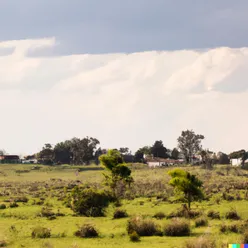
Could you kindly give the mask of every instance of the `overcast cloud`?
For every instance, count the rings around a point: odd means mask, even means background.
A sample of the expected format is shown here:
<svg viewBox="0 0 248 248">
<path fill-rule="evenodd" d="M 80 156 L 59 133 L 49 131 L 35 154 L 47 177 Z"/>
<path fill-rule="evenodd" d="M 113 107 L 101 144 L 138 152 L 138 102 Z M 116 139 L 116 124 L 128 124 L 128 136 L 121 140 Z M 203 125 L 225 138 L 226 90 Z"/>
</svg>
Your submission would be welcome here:
<svg viewBox="0 0 248 248">
<path fill-rule="evenodd" d="M 248 99 L 248 50 L 247 46 L 248 38 L 248 2 L 244 0 L 233 1 L 229 0 L 206 1 L 180 0 L 154 0 L 116 1 L 112 0 L 98 1 L 24 0 L 20 1 L 2 0 L 0 4 L 0 28 L 1 32 L 0 55 L 0 90 L 1 132 L 0 147 L 11 153 L 35 153 L 47 142 L 53 143 L 75 137 L 93 136 L 99 139 L 103 148 L 127 146 L 134 151 L 141 146 L 150 145 L 157 139 L 162 139 L 167 147 L 172 148 L 176 145 L 176 140 L 183 129 L 192 129 L 206 136 L 204 144 L 206 148 L 228 152 L 243 148 L 248 149 L 246 131 Z"/>
</svg>

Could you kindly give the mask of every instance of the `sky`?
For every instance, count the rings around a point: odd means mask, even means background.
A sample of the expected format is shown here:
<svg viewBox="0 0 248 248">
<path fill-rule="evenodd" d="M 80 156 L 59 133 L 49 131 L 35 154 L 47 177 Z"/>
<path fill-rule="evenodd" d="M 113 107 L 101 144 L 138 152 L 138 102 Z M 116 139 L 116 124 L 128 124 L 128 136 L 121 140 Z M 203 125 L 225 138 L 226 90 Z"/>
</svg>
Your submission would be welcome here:
<svg viewBox="0 0 248 248">
<path fill-rule="evenodd" d="M 177 146 L 177 139 L 182 130 L 191 129 L 205 136 L 204 147 L 216 151 L 230 152 L 234 150 L 244 149 L 248 150 L 248 139 L 246 133 L 248 98 L 248 15 L 248 0 L 242 0 L 196 0 L 139 0 L 131 1 L 107 0 L 103 1 L 89 0 L 24 0 L 20 1 L 8 0 L 0 0 L 0 92 L 1 130 L 0 147 L 9 153 L 28 154 L 39 151 L 45 143 L 55 144 L 61 141 L 75 137 L 82 138 L 88 136 L 98 138 L 102 148 L 117 148 L 127 146 L 134 152 L 140 147 L 153 144 L 155 140 L 163 140 L 165 147 L 172 148 Z"/>
</svg>

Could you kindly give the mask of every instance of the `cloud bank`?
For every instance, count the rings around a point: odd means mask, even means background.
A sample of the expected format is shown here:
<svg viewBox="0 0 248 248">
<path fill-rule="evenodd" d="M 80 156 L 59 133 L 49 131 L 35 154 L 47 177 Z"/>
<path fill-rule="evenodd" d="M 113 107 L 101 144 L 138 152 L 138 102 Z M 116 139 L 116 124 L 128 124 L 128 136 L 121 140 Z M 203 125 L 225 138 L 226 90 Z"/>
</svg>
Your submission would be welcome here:
<svg viewBox="0 0 248 248">
<path fill-rule="evenodd" d="M 46 49 L 53 49 L 57 44 L 54 38 L 45 39 L 8 41 L 0 43 L 0 110 L 2 116 L 0 126 L 2 131 L 0 146 L 11 153 L 27 153 L 36 152 L 45 142 L 55 143 L 62 140 L 74 137 L 92 136 L 98 138 L 101 142 L 102 147 L 113 147 L 128 146 L 134 151 L 140 146 L 152 144 L 156 139 L 162 139 L 165 145 L 171 148 L 176 146 L 176 140 L 183 129 L 192 129 L 206 136 L 204 146 L 217 151 L 224 151 L 229 152 L 236 149 L 247 148 L 248 139 L 246 133 L 248 98 L 248 48 L 233 49 L 225 47 L 201 50 L 156 51 L 126 54 L 111 54 L 93 55 L 87 54 L 64 56 L 34 57 L 32 53 Z"/>
</svg>

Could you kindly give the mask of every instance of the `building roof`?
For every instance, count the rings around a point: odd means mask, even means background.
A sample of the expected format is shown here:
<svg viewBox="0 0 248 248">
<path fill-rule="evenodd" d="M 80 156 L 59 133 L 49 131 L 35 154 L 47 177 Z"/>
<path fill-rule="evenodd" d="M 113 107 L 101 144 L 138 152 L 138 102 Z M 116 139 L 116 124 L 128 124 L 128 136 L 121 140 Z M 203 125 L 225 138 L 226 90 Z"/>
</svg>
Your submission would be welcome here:
<svg viewBox="0 0 248 248">
<path fill-rule="evenodd" d="M 163 158 L 159 158 L 155 157 L 157 158 L 148 158 L 147 157 L 146 162 L 159 162 L 164 163 L 162 162 L 167 163 L 175 163 L 182 162 L 180 160 L 168 159 Z"/>
<path fill-rule="evenodd" d="M 17 155 L 1 155 L 0 158 L 0 160 L 18 160 L 19 158 L 19 156 Z"/>
</svg>

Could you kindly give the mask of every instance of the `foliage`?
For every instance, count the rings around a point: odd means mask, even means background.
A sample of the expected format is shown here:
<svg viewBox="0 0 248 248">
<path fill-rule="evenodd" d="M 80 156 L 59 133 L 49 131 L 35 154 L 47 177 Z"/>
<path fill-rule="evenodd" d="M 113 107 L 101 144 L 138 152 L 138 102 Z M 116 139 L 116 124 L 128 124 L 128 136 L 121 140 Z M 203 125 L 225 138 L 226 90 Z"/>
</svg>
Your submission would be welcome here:
<svg viewBox="0 0 248 248">
<path fill-rule="evenodd" d="M 196 133 L 192 130 L 185 130 L 187 131 L 182 131 L 181 136 L 177 139 L 178 143 L 178 147 L 183 154 L 187 162 L 188 163 L 192 162 L 191 161 L 192 156 L 201 150 L 201 140 L 205 139 L 203 135 L 195 134 Z"/>
<path fill-rule="evenodd" d="M 209 210 L 207 214 L 208 217 L 212 219 L 220 219 L 220 213 L 218 211 L 210 210 Z"/>
<path fill-rule="evenodd" d="M 74 234 L 75 236 L 83 238 L 94 238 L 99 236 L 98 232 L 93 225 L 89 224 L 83 224 L 83 225 L 79 227 L 79 228 Z"/>
<path fill-rule="evenodd" d="M 133 242 L 139 242 L 140 240 L 140 236 L 136 233 L 138 232 L 134 231 L 133 232 L 129 234 L 130 241 Z"/>
<path fill-rule="evenodd" d="M 7 247 L 7 242 L 4 240 L 0 240 L 0 247 Z"/>
<path fill-rule="evenodd" d="M 241 218 L 237 212 L 237 210 L 233 208 L 231 208 L 226 214 L 225 216 L 227 220 L 228 219 L 237 220 L 241 219 Z"/>
<path fill-rule="evenodd" d="M 151 155 L 151 147 L 147 146 L 143 146 L 145 147 L 140 148 L 136 151 L 134 157 L 135 155 L 135 162 L 144 162 L 144 155 Z"/>
<path fill-rule="evenodd" d="M 114 213 L 113 218 L 116 219 L 128 217 L 128 215 L 126 211 L 127 210 L 117 209 L 116 209 Z"/>
<path fill-rule="evenodd" d="M 203 217 L 200 217 L 196 219 L 195 222 L 195 227 L 207 226 L 208 224 L 208 222 L 207 218 Z"/>
<path fill-rule="evenodd" d="M 151 220 L 149 219 L 145 219 L 141 217 L 134 217 L 128 221 L 127 227 L 127 231 L 129 235 L 134 232 L 135 232 L 140 236 L 152 236 L 160 234 L 160 232 L 158 228 L 155 223 Z"/>
<path fill-rule="evenodd" d="M 186 243 L 184 247 L 187 248 L 216 248 L 216 244 L 214 240 L 208 238 L 208 237 L 203 236 L 193 240 L 187 241 L 186 242 Z"/>
<path fill-rule="evenodd" d="M 6 205 L 4 204 L 0 204 L 0 209 L 6 209 Z"/>
<path fill-rule="evenodd" d="M 82 189 L 79 187 L 75 187 L 72 191 L 67 202 L 72 210 L 78 214 L 81 215 L 89 217 L 93 217 L 104 216 L 105 212 L 105 210 L 108 206 L 110 202 L 114 200 L 112 196 L 107 192 L 93 189 L 94 188 Z"/>
<path fill-rule="evenodd" d="M 51 234 L 51 233 L 50 229 L 43 227 L 37 226 L 39 227 L 35 227 L 32 232 L 31 234 L 32 238 L 50 238 Z"/>
<path fill-rule="evenodd" d="M 123 159 L 119 151 L 115 150 L 109 150 L 107 154 L 101 155 L 99 159 L 101 163 L 105 168 L 111 172 L 111 175 L 105 174 L 104 173 L 105 178 L 105 182 L 111 189 L 115 197 L 118 197 L 117 188 L 118 183 L 123 183 L 130 186 L 130 185 L 133 181 L 133 179 L 131 176 L 131 172 L 130 168 L 128 168 L 126 164 L 123 163 Z"/>
<path fill-rule="evenodd" d="M 171 157 L 171 158 L 177 160 L 179 157 L 179 152 L 177 148 L 175 148 L 172 150 Z"/>
<path fill-rule="evenodd" d="M 72 159 L 73 154 L 71 150 L 71 141 L 67 140 L 63 142 L 61 142 L 56 144 L 54 148 L 54 157 L 55 163 L 60 164 L 70 164 Z"/>
<path fill-rule="evenodd" d="M 151 153 L 153 156 L 154 157 L 164 158 L 168 158 L 167 150 L 166 147 L 164 147 L 163 143 L 160 139 L 159 141 L 155 141 L 155 142 L 151 148 Z"/>
<path fill-rule="evenodd" d="M 45 165 L 52 165 L 54 162 L 54 152 L 51 144 L 45 144 L 45 145 L 42 149 L 38 154 L 37 157 L 39 162 Z"/>
<path fill-rule="evenodd" d="M 238 233 L 242 232 L 242 227 L 239 225 L 238 225 L 235 223 L 229 225 L 222 223 L 220 227 L 220 232 L 224 233 L 229 232 Z"/>
<path fill-rule="evenodd" d="M 242 239 L 242 243 L 248 243 L 248 231 L 245 231 L 245 232 Z"/>
<path fill-rule="evenodd" d="M 157 219 L 163 219 L 167 216 L 162 212 L 158 212 L 156 213 L 155 213 L 153 217 Z"/>
<path fill-rule="evenodd" d="M 175 169 L 168 172 L 168 173 L 172 178 L 169 183 L 171 185 L 175 188 L 177 192 L 185 194 L 184 195 L 185 199 L 186 199 L 188 204 L 188 208 L 190 209 L 191 202 L 194 200 L 203 199 L 202 185 L 203 183 L 194 175 L 192 175 L 188 172 L 181 169 Z"/>
<path fill-rule="evenodd" d="M 164 234 L 167 236 L 189 236 L 190 234 L 190 225 L 188 221 L 180 219 L 174 219 L 169 223 L 164 226 Z"/>
</svg>

